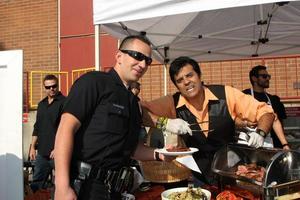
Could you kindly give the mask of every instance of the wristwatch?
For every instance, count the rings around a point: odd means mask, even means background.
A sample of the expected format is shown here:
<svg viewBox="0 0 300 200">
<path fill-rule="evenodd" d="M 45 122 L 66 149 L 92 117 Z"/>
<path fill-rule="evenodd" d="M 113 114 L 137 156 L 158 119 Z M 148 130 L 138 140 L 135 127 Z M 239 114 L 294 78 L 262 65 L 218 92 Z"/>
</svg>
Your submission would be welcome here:
<svg viewBox="0 0 300 200">
<path fill-rule="evenodd" d="M 267 135 L 267 133 L 261 129 L 257 129 L 256 132 L 260 135 L 265 138 Z"/>
</svg>

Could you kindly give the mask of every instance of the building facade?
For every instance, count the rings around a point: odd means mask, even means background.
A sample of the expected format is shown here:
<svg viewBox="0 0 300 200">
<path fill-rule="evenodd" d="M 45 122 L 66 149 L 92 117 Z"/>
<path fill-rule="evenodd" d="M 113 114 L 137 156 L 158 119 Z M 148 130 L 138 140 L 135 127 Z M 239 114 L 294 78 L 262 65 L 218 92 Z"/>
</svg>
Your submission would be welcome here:
<svg viewBox="0 0 300 200">
<path fill-rule="evenodd" d="M 27 75 L 32 71 L 45 71 L 68 72 L 68 79 L 67 81 L 65 75 L 61 74 L 62 91 L 67 94 L 72 82 L 78 77 L 72 78 L 72 71 L 80 69 L 91 68 L 95 67 L 95 34 L 92 16 L 92 0 L 81 1 L 79 0 L 37 0 L 33 1 L 27 0 L 5 0 L 0 2 L 0 50 L 23 49 L 24 53 L 24 93 L 25 105 L 29 102 L 38 102 L 43 96 L 40 78 L 43 74 L 36 75 L 37 77 Z M 284 57 L 272 58 L 257 58 L 249 60 L 243 60 L 220 62 L 214 62 L 200 63 L 203 74 L 202 80 L 208 84 L 226 84 L 231 85 L 239 89 L 244 89 L 250 86 L 248 73 L 252 66 L 259 64 L 266 64 L 272 76 L 269 92 L 278 95 L 287 103 L 300 103 L 300 55 L 293 55 Z M 140 81 L 142 84 L 141 99 L 150 100 L 164 95 L 163 71 L 164 65 L 154 64 L 149 69 L 145 76 Z M 118 40 L 105 33 L 100 33 L 100 53 L 101 61 L 100 65 L 102 70 L 106 71 L 114 66 L 114 54 L 117 50 Z M 167 92 L 171 93 L 177 90 L 168 78 L 167 85 Z"/>
</svg>

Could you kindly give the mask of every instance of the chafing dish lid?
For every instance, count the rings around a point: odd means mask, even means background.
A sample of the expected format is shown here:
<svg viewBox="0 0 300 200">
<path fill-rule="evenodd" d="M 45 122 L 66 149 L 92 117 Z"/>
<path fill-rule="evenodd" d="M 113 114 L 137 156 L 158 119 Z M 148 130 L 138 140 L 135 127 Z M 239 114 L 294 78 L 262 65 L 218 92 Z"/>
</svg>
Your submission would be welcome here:
<svg viewBox="0 0 300 200">
<path fill-rule="evenodd" d="M 300 179 L 300 152 L 296 151 L 281 151 L 273 157 L 272 158 L 269 163 L 266 169 L 266 174 L 264 180 L 264 185 L 266 186 L 270 186 L 278 184 L 285 183 Z"/>
<path fill-rule="evenodd" d="M 252 179 L 249 179 L 248 182 L 257 184 L 266 187 L 274 183 L 278 184 L 288 182 L 292 180 L 300 179 L 300 153 L 296 151 L 283 151 L 279 149 L 275 149 L 261 148 L 257 149 L 245 145 L 233 144 L 228 144 L 219 150 L 215 155 L 212 164 L 212 171 L 220 175 L 225 176 L 231 177 L 237 179 L 244 180 L 248 178 L 237 176 L 236 173 L 238 165 L 248 164 L 255 163 L 259 166 L 264 167 L 266 171 L 262 182 L 258 182 Z"/>
</svg>

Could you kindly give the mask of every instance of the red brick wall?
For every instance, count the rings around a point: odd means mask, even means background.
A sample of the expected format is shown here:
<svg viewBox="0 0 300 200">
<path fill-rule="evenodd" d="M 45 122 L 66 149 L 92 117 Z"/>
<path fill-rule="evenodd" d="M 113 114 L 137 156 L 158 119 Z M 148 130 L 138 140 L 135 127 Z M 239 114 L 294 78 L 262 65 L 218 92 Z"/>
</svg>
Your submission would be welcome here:
<svg viewBox="0 0 300 200">
<path fill-rule="evenodd" d="M 58 63 L 57 32 L 57 0 L 2 0 L 0 3 L 0 49 L 4 50 L 23 49 L 24 57 L 24 71 L 35 70 L 58 70 Z"/>
<path fill-rule="evenodd" d="M 57 12 L 58 0 L 0 0 L 0 50 L 24 49 L 24 71 L 39 70 L 43 70 L 58 71 L 58 14 Z M 275 59 L 275 58 L 217 62 L 201 63 L 202 74 L 202 80 L 208 84 L 222 84 L 231 85 L 240 89 L 244 89 L 250 87 L 248 73 L 253 65 L 264 63 L 268 66 L 269 73 L 272 75 L 270 93 L 276 94 L 282 98 L 290 98 L 295 97 L 300 99 L 300 90 L 293 88 L 293 83 L 300 81 L 300 57 L 281 58 Z M 153 65 L 149 69 L 143 79 L 141 79 L 142 86 L 141 97 L 148 100 L 157 98 L 164 95 L 163 70 L 163 65 Z M 80 27 L 76 21 L 76 15 L 83 19 L 77 12 L 73 12 L 69 17 L 70 12 L 64 13 L 70 9 L 69 5 L 73 5 L 72 10 L 79 8 L 82 1 L 78 0 L 74 1 L 63 1 L 67 7 L 62 7 L 62 21 L 67 23 L 62 25 L 62 30 L 67 31 L 65 34 L 77 35 L 84 32 L 73 32 L 74 28 L 93 34 L 90 29 L 93 29 L 92 22 L 88 24 L 80 23 Z M 167 93 L 174 93 L 176 89 L 170 80 L 167 69 L 167 78 L 168 82 L 167 89 Z M 114 55 L 105 55 L 100 64 L 109 67 L 113 62 L 107 59 Z M 40 94 L 41 90 L 41 83 L 37 81 L 34 85 L 34 93 Z M 115 47 L 116 41 L 110 40 L 106 45 Z M 90 9 L 92 0 L 88 0 L 87 4 L 83 4 Z M 101 49 L 107 50 L 101 52 L 109 54 L 107 49 L 101 43 Z M 91 20 L 91 13 L 84 12 L 88 18 Z M 38 94 L 33 101 L 37 101 L 41 98 Z M 72 19 L 74 23 L 69 23 L 68 18 Z M 89 62 L 86 67 L 92 67 Z M 67 67 L 73 68 L 73 65 L 67 65 Z M 110 62 L 103 63 L 104 60 Z M 62 52 L 63 55 L 68 52 Z"/>
<path fill-rule="evenodd" d="M 284 58 L 270 58 L 246 60 L 199 63 L 202 71 L 202 80 L 207 84 L 221 84 L 230 85 L 242 90 L 251 87 L 248 74 L 252 67 L 259 64 L 263 64 L 268 67 L 268 71 L 272 76 L 270 83 L 270 87 L 268 90 L 271 94 L 275 94 L 283 99 L 287 99 L 291 98 L 296 99 L 297 102 L 300 102 L 300 89 L 293 89 L 293 84 L 300 81 L 300 56 L 292 56 Z M 140 97 L 145 100 L 150 100 L 164 95 L 163 72 L 163 65 L 152 65 L 148 70 L 144 77 L 140 81 L 142 85 Z M 175 93 L 176 89 L 171 81 L 167 69 L 167 77 L 168 81 L 167 92 L 169 94 Z"/>
<path fill-rule="evenodd" d="M 59 71 L 58 62 L 58 41 L 57 37 L 58 32 L 57 9 L 57 0 L 0 0 L 0 50 L 7 50 L 22 49 L 24 58 L 24 72 L 35 70 Z M 33 85 L 33 93 L 40 94 L 41 90 L 41 82 L 39 76 Z M 40 95 L 35 95 L 35 99 L 31 99 L 35 102 L 41 100 Z M 24 100 L 26 100 L 28 95 L 26 87 L 24 90 Z M 24 80 L 24 88 L 26 85 L 26 80 Z"/>
</svg>

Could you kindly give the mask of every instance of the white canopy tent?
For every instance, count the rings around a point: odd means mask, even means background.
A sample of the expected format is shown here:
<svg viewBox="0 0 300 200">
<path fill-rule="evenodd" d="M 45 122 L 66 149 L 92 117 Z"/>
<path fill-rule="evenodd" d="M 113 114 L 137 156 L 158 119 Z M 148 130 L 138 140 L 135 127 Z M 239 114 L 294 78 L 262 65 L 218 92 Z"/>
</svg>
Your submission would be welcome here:
<svg viewBox="0 0 300 200">
<path fill-rule="evenodd" d="M 153 45 L 153 55 L 155 59 L 162 63 L 166 63 L 170 60 L 182 55 L 189 56 L 200 62 L 206 61 L 227 60 L 265 56 L 293 54 L 300 54 L 300 1 L 280 2 L 272 0 L 230 0 L 222 1 L 200 0 L 154 0 L 150 1 L 146 0 L 124 0 L 120 1 L 116 0 L 94 0 L 93 4 L 94 16 L 94 24 L 110 34 L 119 38 L 122 38 L 128 35 L 140 33 L 145 34 L 149 38 Z"/>
</svg>

